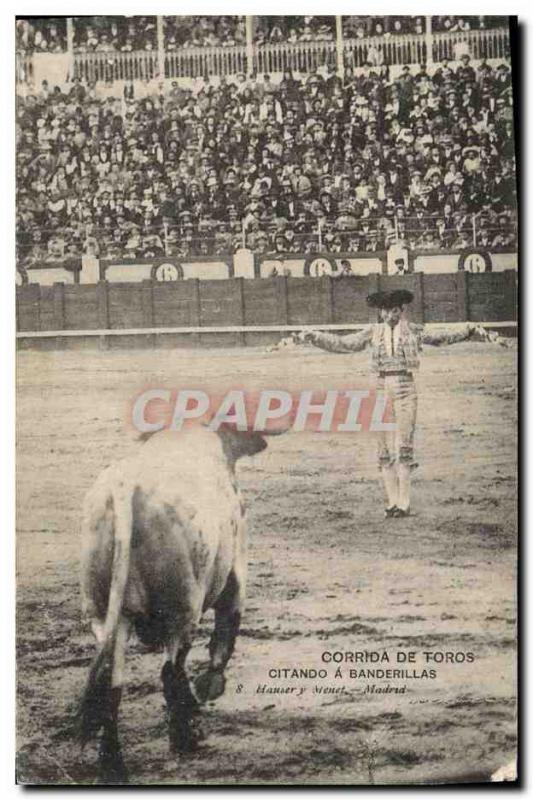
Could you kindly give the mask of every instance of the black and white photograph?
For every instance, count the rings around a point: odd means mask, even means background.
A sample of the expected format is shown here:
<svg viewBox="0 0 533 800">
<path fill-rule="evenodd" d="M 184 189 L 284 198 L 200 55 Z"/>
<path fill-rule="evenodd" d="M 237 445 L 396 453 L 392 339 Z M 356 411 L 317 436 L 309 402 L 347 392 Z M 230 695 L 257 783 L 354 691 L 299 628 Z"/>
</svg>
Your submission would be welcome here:
<svg viewBox="0 0 533 800">
<path fill-rule="evenodd" d="M 521 42 L 519 18 L 502 15 L 270 15 L 13 15 L 15 181 L 15 233 L 16 353 L 16 785 L 30 786 L 336 787 L 470 785 L 519 782 L 518 742 L 518 313 L 520 122 L 518 80 Z"/>
</svg>

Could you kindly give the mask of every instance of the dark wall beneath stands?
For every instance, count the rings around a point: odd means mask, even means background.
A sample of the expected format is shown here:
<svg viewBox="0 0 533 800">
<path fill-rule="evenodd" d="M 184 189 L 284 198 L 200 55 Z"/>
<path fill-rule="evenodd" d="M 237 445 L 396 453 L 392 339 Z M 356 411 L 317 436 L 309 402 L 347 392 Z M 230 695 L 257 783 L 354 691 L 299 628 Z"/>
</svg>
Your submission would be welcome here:
<svg viewBox="0 0 533 800">
<path fill-rule="evenodd" d="M 237 279 L 206 281 L 191 280 L 165 283 L 152 282 L 113 284 L 104 282 L 94 285 L 67 285 L 59 283 L 45 288 L 35 284 L 17 287 L 17 331 L 45 331 L 177 327 L 215 327 L 265 325 L 271 326 L 369 323 L 375 320 L 375 312 L 366 305 L 367 294 L 379 289 L 406 288 L 414 293 L 414 301 L 409 308 L 410 319 L 417 322 L 507 321 L 516 320 L 516 271 L 503 272 L 472 274 L 465 272 L 438 274 L 415 273 L 407 276 L 386 276 L 372 275 L 341 278 L 324 277 L 313 279 L 280 277 L 253 280 Z M 259 344 L 279 338 L 278 334 L 255 332 L 176 334 L 176 343 L 201 344 Z"/>
</svg>

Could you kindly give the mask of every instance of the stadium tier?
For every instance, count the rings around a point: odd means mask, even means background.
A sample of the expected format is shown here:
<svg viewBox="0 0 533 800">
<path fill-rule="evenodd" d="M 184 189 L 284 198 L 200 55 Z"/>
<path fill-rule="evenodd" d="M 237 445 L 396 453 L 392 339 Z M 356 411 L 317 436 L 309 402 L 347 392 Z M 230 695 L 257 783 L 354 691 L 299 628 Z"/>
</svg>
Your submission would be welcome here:
<svg viewBox="0 0 533 800">
<path fill-rule="evenodd" d="M 512 90 L 506 18 L 328 17 L 90 17 L 16 21 L 21 70 L 17 87 L 17 229 L 18 265 L 26 269 L 37 263 L 90 255 L 100 258 L 150 258 L 165 255 L 181 257 L 229 254 L 244 246 L 257 254 L 368 253 L 386 250 L 392 243 L 416 251 L 511 248 L 516 246 L 516 212 Z M 202 77 L 172 76 L 168 73 L 182 58 L 202 69 Z M 70 66 L 65 81 L 56 81 L 53 67 L 64 59 Z M 49 68 L 49 79 L 35 80 Z"/>
</svg>

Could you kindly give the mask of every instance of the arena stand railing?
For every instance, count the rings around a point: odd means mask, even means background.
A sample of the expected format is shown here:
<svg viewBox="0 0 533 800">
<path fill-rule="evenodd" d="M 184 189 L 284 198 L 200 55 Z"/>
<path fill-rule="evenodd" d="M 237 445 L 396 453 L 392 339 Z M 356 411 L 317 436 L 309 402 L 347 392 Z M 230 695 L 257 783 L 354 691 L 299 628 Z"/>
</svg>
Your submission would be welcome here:
<svg viewBox="0 0 533 800">
<path fill-rule="evenodd" d="M 272 74 L 281 73 L 288 69 L 305 73 L 326 65 L 341 71 L 346 67 L 385 64 L 389 66 L 437 62 L 443 59 L 456 60 L 466 51 L 474 61 L 483 58 L 495 60 L 510 57 L 509 27 L 455 31 L 390 34 L 357 38 L 342 38 L 341 25 L 337 25 L 337 38 L 332 41 L 316 41 L 282 42 L 259 44 L 250 39 L 245 45 L 188 47 L 166 50 L 163 29 L 163 17 L 157 17 L 158 36 L 156 49 L 123 52 L 116 49 L 92 51 L 78 51 L 74 49 L 73 18 L 67 18 L 67 52 L 69 59 L 71 76 L 91 81 L 149 80 L 157 77 L 169 79 L 227 75 L 243 73 L 250 75 L 255 72 Z M 33 52 L 18 50 L 16 58 L 16 77 L 18 82 L 30 81 L 33 71 Z M 56 53 L 38 53 L 38 59 L 53 59 Z"/>
<path fill-rule="evenodd" d="M 114 252 L 120 251 L 123 257 L 139 255 L 157 249 L 157 255 L 195 256 L 233 253 L 240 248 L 247 248 L 257 253 L 271 254 L 288 251 L 281 246 L 287 241 L 293 253 L 340 253 L 345 251 L 366 253 L 401 244 L 411 250 L 455 249 L 517 247 L 517 215 L 512 215 L 504 223 L 500 220 L 484 220 L 483 212 L 466 216 L 457 226 L 436 226 L 436 216 L 393 216 L 385 222 L 386 217 L 363 217 L 355 227 L 348 228 L 338 224 L 336 219 L 324 217 L 319 221 L 314 217 L 305 220 L 305 230 L 294 230 L 290 223 L 281 224 L 273 219 L 265 220 L 260 226 L 246 227 L 242 221 L 236 224 L 215 221 L 204 234 L 191 225 L 184 229 L 178 223 L 172 224 L 166 223 L 141 230 L 126 228 L 120 241 L 113 240 L 111 230 L 88 224 L 82 234 L 72 237 L 72 231 L 43 228 L 38 228 L 39 242 L 34 242 L 35 231 L 18 230 L 17 260 L 23 267 L 32 262 L 49 259 L 55 261 L 63 257 L 80 257 L 88 254 L 105 257 L 107 253 L 106 236 Z M 63 241 L 59 251 L 55 245 L 46 253 L 42 252 L 49 242 Z M 138 240 L 139 244 L 128 249 L 126 242 Z"/>
<path fill-rule="evenodd" d="M 151 80 L 159 73 L 158 52 L 150 51 L 136 51 L 121 53 L 111 52 L 93 52 L 75 53 L 74 58 L 74 76 L 84 82 L 91 83 L 101 81 L 124 81 Z"/>
<path fill-rule="evenodd" d="M 435 32 L 432 36 L 432 51 L 433 61 L 441 61 L 445 59 L 452 61 L 456 58 L 458 47 L 466 46 L 466 51 L 473 60 L 488 59 L 508 59 L 510 55 L 510 42 L 507 30 L 495 29 L 484 29 L 465 32 Z"/>
<path fill-rule="evenodd" d="M 274 74 L 292 70 L 296 72 L 307 73 L 326 65 L 332 68 L 339 64 L 339 42 L 312 42 L 278 43 L 253 46 L 252 57 L 247 46 L 186 48 L 164 54 L 165 78 L 195 78 L 207 75 L 227 75 L 253 72 Z M 382 63 L 391 66 L 428 62 L 428 53 L 433 54 L 429 61 L 456 60 L 459 45 L 475 59 L 499 59 L 509 57 L 508 31 L 503 29 L 454 33 L 416 34 L 403 34 L 385 39 L 381 37 L 369 37 L 343 41 L 341 59 L 344 66 L 360 67 L 370 63 L 378 66 Z M 157 53 L 150 51 L 123 53 L 74 53 L 74 72 L 76 76 L 88 80 L 120 80 L 153 78 L 159 74 Z"/>
<path fill-rule="evenodd" d="M 283 43 L 265 44 L 257 47 L 255 54 L 256 71 L 269 74 L 283 72 L 289 70 L 306 73 L 317 69 L 325 65 L 334 68 L 337 62 L 337 47 L 335 42 L 321 41 L 314 42 Z"/>
<path fill-rule="evenodd" d="M 378 66 L 382 64 L 391 65 L 400 65 L 420 63 L 426 63 L 428 51 L 428 41 L 425 34 L 401 34 L 386 38 L 382 36 L 377 36 L 345 40 L 343 48 L 344 52 L 344 61 L 347 66 L 360 67 L 368 63 Z"/>
<path fill-rule="evenodd" d="M 184 48 L 177 51 L 165 53 L 165 78 L 194 78 L 209 75 L 223 76 L 248 72 L 248 59 L 246 47 L 238 46 L 220 47 Z"/>
</svg>

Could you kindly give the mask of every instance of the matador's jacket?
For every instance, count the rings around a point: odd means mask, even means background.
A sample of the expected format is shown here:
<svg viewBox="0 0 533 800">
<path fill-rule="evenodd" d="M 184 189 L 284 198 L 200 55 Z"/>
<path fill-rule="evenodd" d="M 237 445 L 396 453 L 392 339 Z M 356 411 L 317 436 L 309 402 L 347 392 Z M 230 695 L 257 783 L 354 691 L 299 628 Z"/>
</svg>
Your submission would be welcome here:
<svg viewBox="0 0 533 800">
<path fill-rule="evenodd" d="M 343 336 L 315 331 L 310 334 L 310 339 L 315 346 L 334 352 L 358 352 L 369 346 L 371 372 L 377 377 L 377 390 L 383 392 L 391 411 L 392 421 L 397 425 L 394 433 L 387 432 L 378 434 L 378 462 L 380 469 L 394 466 L 397 462 L 414 468 L 417 464 L 414 458 L 414 438 L 417 410 L 417 393 L 413 373 L 419 369 L 419 356 L 423 342 L 436 345 L 461 341 L 469 338 L 476 327 L 468 323 L 453 330 L 432 331 L 426 334 L 421 326 L 401 318 L 394 326 L 384 323 L 376 323 L 357 333 Z"/>
<path fill-rule="evenodd" d="M 362 351 L 370 345 L 370 369 L 376 374 L 392 372 L 402 369 L 415 372 L 419 366 L 419 354 L 424 344 L 437 345 L 451 344 L 469 339 L 480 327 L 470 323 L 448 328 L 444 325 L 431 331 L 426 331 L 422 325 L 415 324 L 403 318 L 392 328 L 386 323 L 377 323 L 366 327 L 359 332 L 343 336 L 313 330 L 311 340 L 316 347 L 333 352 L 345 353 Z"/>
</svg>

